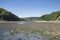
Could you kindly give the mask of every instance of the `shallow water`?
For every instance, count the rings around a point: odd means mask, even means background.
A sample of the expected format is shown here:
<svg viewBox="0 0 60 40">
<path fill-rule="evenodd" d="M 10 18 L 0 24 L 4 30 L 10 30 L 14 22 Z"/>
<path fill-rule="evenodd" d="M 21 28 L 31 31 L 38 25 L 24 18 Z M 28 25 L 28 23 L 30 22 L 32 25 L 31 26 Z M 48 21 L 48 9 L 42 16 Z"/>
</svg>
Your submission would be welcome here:
<svg viewBox="0 0 60 40">
<path fill-rule="evenodd" d="M 48 40 L 52 40 L 54 38 L 54 40 L 56 39 L 57 40 L 56 38 L 53 37 L 53 38 L 45 35 L 43 35 L 39 32 L 31 33 L 32 32 L 27 32 L 23 30 L 14 30 L 9 28 L 14 27 L 15 24 L 16 26 L 16 23 L 0 23 L 0 40 Z M 17 22 L 17 24 L 23 24 L 28 23 L 26 22 Z M 29 23 L 31 23 L 31 22 L 27 22 Z M 51 39 L 51 38 L 52 38 L 52 39 Z"/>
<path fill-rule="evenodd" d="M 16 31 L 9 28 L 13 27 L 15 25 L 17 24 L 15 23 L 16 24 L 12 23 L 11 23 L 7 22 L 9 23 L 0 23 L 0 40 L 42 40 L 43 39 L 41 34 L 37 32 L 35 33 L 29 33 L 31 32 L 28 33 L 24 31 L 18 30 L 18 32 L 16 32 Z M 22 22 L 24 21 L 20 22 L 16 22 L 19 24 L 26 24 L 28 22 Z M 28 23 L 30 23 L 29 21 Z"/>
<path fill-rule="evenodd" d="M 41 34 L 37 32 L 35 33 L 29 33 L 22 31 L 21 31 L 18 33 L 14 33 L 14 31 L 12 30 L 10 31 L 6 31 L 1 34 L 1 39 L 0 40 L 42 40 L 43 39 Z"/>
</svg>

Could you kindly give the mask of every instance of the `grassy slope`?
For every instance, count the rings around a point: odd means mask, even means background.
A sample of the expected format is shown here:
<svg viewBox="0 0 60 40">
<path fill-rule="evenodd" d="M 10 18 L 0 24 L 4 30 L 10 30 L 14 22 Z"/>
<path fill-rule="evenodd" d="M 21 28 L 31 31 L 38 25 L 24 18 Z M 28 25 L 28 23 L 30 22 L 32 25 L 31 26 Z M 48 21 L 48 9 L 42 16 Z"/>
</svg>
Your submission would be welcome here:
<svg viewBox="0 0 60 40">
<path fill-rule="evenodd" d="M 28 17 L 23 19 L 33 21 L 36 20 L 40 20 L 45 21 L 43 20 L 47 21 L 51 21 L 60 20 L 60 11 L 55 11 L 57 12 L 51 12 L 53 13 L 43 15 L 40 17 Z"/>
</svg>

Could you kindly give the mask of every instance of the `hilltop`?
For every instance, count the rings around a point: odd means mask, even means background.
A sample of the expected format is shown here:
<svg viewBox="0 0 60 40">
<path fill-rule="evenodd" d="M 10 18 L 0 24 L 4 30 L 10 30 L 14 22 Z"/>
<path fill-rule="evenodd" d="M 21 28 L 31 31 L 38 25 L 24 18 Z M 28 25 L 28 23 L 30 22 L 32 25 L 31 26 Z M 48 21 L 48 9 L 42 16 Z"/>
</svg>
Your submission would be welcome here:
<svg viewBox="0 0 60 40">
<path fill-rule="evenodd" d="M 19 21 L 24 20 L 20 18 L 11 12 L 6 10 L 2 8 L 0 8 L 0 20 L 9 21 Z"/>
<path fill-rule="evenodd" d="M 53 12 L 50 14 L 46 14 L 40 17 L 40 20 L 52 21 L 56 20 L 60 20 L 60 11 L 55 11 L 57 12 Z"/>
<path fill-rule="evenodd" d="M 53 13 L 43 15 L 40 17 L 28 17 L 24 19 L 28 20 L 33 21 L 35 20 L 46 21 L 51 21 L 60 20 L 60 11 L 55 11 L 57 12 L 51 12 Z"/>
<path fill-rule="evenodd" d="M 23 20 L 30 21 L 36 21 L 34 20 L 40 21 L 38 20 L 43 21 L 51 21 L 60 20 L 60 11 L 53 12 L 49 14 L 42 15 L 41 17 L 30 17 L 24 18 L 20 18 L 11 12 L 6 10 L 2 8 L 0 8 L 0 20 L 11 21 L 25 21 Z"/>
</svg>

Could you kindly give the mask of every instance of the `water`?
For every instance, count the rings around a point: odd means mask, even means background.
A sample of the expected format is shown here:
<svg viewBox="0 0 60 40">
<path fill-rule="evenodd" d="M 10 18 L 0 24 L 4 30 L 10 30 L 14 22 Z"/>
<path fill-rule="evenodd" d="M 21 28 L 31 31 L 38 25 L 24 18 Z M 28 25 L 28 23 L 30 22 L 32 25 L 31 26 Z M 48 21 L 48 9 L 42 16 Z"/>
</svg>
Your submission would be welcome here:
<svg viewBox="0 0 60 40">
<path fill-rule="evenodd" d="M 12 29 L 10 28 L 15 26 L 13 25 L 20 24 L 27 24 L 32 22 L 25 22 L 21 21 L 23 22 L 13 22 L 15 23 L 11 22 L 9 23 L 10 22 L 6 23 L 0 23 L 0 40 L 53 40 L 51 38 L 45 35 L 46 36 L 42 35 L 40 32 L 30 33 L 32 32 L 27 32 L 23 30 L 18 30 Z"/>
<path fill-rule="evenodd" d="M 28 33 L 25 31 L 17 30 L 18 32 L 15 31 L 15 30 L 11 29 L 9 29 L 15 25 L 17 24 L 15 23 L 19 24 L 24 24 L 29 23 L 31 22 L 26 22 L 22 21 L 20 22 L 14 22 L 14 23 L 12 22 L 8 23 L 10 22 L 4 23 L 0 23 L 0 40 L 42 40 L 42 35 L 40 33 L 36 32 L 37 33 L 32 33 L 28 32 Z"/>
<path fill-rule="evenodd" d="M 17 21 L 18 24 L 25 24 L 32 23 L 34 21 Z"/>
<path fill-rule="evenodd" d="M 37 32 L 35 33 L 29 33 L 22 31 L 19 32 L 21 33 L 14 33 L 14 31 L 12 29 L 10 33 L 10 31 L 5 31 L 5 32 L 1 34 L 1 39 L 0 40 L 42 40 L 43 39 L 41 34 Z"/>
</svg>

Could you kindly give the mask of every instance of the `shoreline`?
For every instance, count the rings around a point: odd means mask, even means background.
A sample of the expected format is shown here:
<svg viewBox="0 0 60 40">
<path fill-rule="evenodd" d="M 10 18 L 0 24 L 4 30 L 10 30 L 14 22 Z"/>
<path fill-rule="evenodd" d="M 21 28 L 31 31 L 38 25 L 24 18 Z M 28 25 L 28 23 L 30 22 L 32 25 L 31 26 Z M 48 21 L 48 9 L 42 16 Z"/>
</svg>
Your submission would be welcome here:
<svg viewBox="0 0 60 40">
<path fill-rule="evenodd" d="M 11 23 L 22 22 L 49 22 L 60 23 L 60 21 L 0 21 L 0 23 Z"/>
</svg>

